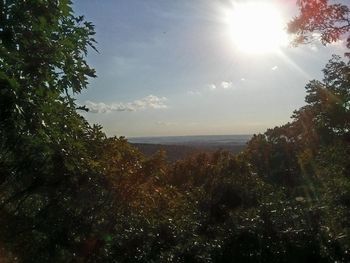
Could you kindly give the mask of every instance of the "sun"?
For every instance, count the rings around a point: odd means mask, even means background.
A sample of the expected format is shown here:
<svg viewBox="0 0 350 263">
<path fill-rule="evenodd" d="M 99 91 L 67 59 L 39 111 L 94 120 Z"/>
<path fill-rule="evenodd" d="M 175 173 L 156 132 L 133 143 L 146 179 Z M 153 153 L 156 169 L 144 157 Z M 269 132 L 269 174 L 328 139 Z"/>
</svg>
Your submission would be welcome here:
<svg viewBox="0 0 350 263">
<path fill-rule="evenodd" d="M 232 14 L 231 12 L 229 20 L 230 28 L 230 33 L 234 43 L 240 51 L 251 53 L 265 53 L 278 52 L 282 46 L 284 46 L 288 44 L 287 34 L 285 30 L 285 24 L 281 14 L 277 7 L 271 3 L 263 2 L 246 2 L 244 3 L 240 3 L 234 4 Z"/>
</svg>

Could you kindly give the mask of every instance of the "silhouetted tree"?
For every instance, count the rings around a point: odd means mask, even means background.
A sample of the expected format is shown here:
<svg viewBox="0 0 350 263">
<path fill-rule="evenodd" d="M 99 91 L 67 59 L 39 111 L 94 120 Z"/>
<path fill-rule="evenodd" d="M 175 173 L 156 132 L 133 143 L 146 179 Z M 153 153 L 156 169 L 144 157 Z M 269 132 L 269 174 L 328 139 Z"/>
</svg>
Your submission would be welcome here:
<svg viewBox="0 0 350 263">
<path fill-rule="evenodd" d="M 324 45 L 340 40 L 343 36 L 347 37 L 347 47 L 350 48 L 350 37 L 348 33 L 350 29 L 350 10 L 348 6 L 342 3 L 328 3 L 331 1 L 325 0 L 298 0 L 299 11 L 300 11 L 299 15 L 290 22 L 288 26 L 289 32 L 296 34 L 295 43 L 307 43 L 318 37 Z"/>
</svg>

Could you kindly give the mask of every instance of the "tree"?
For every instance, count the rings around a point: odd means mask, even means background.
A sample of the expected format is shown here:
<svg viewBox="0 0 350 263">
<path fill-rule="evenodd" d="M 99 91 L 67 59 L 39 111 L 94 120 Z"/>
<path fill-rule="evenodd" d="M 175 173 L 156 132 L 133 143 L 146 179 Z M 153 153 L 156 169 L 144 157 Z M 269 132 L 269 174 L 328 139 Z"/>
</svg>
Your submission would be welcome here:
<svg viewBox="0 0 350 263">
<path fill-rule="evenodd" d="M 350 31 L 350 8 L 344 4 L 337 3 L 335 4 L 330 4 L 328 0 L 298 0 L 298 4 L 300 12 L 299 16 L 295 17 L 288 25 L 289 32 L 296 34 L 295 43 L 307 43 L 318 36 L 323 44 L 328 44 L 339 40 Z M 350 36 L 347 36 L 347 47 L 350 48 Z"/>
<path fill-rule="evenodd" d="M 2 120 L 1 131 L 8 130 L 11 125 L 15 129 L 15 134 L 37 132 L 48 121 L 46 109 L 48 106 L 52 110 L 56 105 L 51 105 L 58 100 L 58 104 L 68 103 L 70 107 L 74 106 L 73 100 L 69 94 L 80 92 L 87 84 L 87 77 L 95 77 L 94 70 L 87 65 L 85 58 L 88 46 L 93 47 L 94 39 L 93 40 L 94 29 L 92 24 L 84 21 L 84 17 L 74 17 L 69 1 L 16 1 L 2 0 L 0 6 L 1 10 L 0 35 L 2 44 L 0 49 L 1 63 L 0 75 L 1 79 L 1 105 L 0 114 Z"/>
<path fill-rule="evenodd" d="M 83 18 L 74 16 L 70 0 L 34 0 L 26 1 L 0 0 L 0 171 L 0 226 L 1 249 L 11 252 L 25 262 L 71 261 L 74 254 L 79 255 L 79 243 L 83 243 L 96 221 L 99 213 L 95 210 L 91 215 L 91 207 L 96 207 L 103 197 L 103 179 L 93 165 L 95 149 L 104 136 L 98 127 L 91 127 L 77 112 L 72 94 L 78 93 L 87 86 L 89 77 L 95 77 L 95 71 L 87 65 L 85 58 L 89 47 L 94 48 L 94 26 Z"/>
</svg>

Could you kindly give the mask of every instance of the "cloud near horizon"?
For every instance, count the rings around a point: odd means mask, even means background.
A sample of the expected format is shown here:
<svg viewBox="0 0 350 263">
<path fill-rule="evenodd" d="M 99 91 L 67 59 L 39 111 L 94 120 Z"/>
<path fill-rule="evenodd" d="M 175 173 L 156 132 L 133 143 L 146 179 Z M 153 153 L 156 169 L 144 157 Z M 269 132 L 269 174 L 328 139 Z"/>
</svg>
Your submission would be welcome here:
<svg viewBox="0 0 350 263">
<path fill-rule="evenodd" d="M 87 107 L 91 113 L 108 113 L 114 111 L 120 112 L 125 111 L 137 111 L 149 109 L 164 109 L 168 106 L 164 103 L 168 100 L 167 99 L 166 97 L 158 97 L 153 95 L 149 95 L 141 99 L 126 103 L 120 102 L 122 103 L 117 103 L 107 104 L 102 102 L 98 102 L 86 101 L 85 103 Z"/>
<path fill-rule="evenodd" d="M 187 94 L 192 95 L 201 95 L 202 94 L 201 91 L 197 90 L 191 90 L 187 92 Z"/>
<path fill-rule="evenodd" d="M 161 126 L 171 126 L 178 125 L 178 123 L 176 122 L 168 122 L 160 121 L 156 121 L 155 124 Z"/>
<path fill-rule="evenodd" d="M 209 84 L 208 86 L 210 90 L 216 90 L 217 88 L 215 84 Z"/>
<path fill-rule="evenodd" d="M 232 89 L 233 87 L 233 85 L 232 81 L 223 81 L 217 85 L 213 83 L 208 85 L 208 87 L 211 91 L 212 90 L 225 89 L 223 90 Z"/>
<path fill-rule="evenodd" d="M 224 81 L 221 82 L 221 87 L 224 89 L 228 89 L 232 88 L 233 84 L 232 82 Z"/>
</svg>

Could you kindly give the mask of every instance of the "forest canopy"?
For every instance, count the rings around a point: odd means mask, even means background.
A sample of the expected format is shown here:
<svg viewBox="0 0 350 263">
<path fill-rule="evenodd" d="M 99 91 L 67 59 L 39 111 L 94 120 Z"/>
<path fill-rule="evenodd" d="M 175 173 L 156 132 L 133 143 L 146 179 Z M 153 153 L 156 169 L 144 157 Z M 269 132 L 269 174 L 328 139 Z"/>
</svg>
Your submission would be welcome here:
<svg viewBox="0 0 350 263">
<path fill-rule="evenodd" d="M 348 59 L 333 55 L 323 70 L 323 80 L 311 80 L 306 86 L 305 105 L 293 113 L 291 122 L 254 136 L 241 153 L 234 155 L 224 151 L 197 154 L 174 163 L 167 163 L 164 152 L 160 152 L 149 158 L 144 156 L 124 138 L 106 137 L 100 125 L 91 125 L 80 115 L 81 108 L 76 105 L 74 95 L 86 88 L 90 78 L 96 77 L 95 72 L 86 62 L 87 51 L 95 49 L 94 26 L 82 16 L 75 16 L 71 1 L 45 0 L 18 1 L 2 0 L 0 4 L 0 168 L 0 262 L 350 262 L 350 68 Z M 305 42 L 313 32 L 319 32 L 324 45 L 340 39 L 349 32 L 349 8 L 343 4 L 330 4 L 325 0 L 299 1 L 300 13 L 290 24 L 290 30 Z"/>
</svg>

